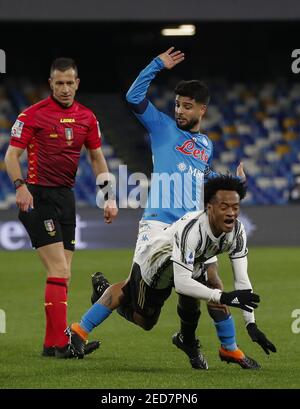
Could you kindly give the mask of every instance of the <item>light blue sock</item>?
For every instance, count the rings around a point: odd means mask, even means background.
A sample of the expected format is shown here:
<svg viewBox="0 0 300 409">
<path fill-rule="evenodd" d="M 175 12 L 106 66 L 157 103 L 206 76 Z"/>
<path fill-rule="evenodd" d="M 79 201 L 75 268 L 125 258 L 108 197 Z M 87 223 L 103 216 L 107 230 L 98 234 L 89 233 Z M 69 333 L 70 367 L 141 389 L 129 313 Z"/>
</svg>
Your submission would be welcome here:
<svg viewBox="0 0 300 409">
<path fill-rule="evenodd" d="M 221 321 L 215 322 L 214 321 L 217 332 L 217 334 L 222 346 L 223 347 L 228 350 L 232 351 L 237 349 L 236 339 L 235 334 L 235 327 L 233 318 L 231 315 L 226 319 Z"/>
<path fill-rule="evenodd" d="M 82 316 L 80 323 L 80 327 L 85 331 L 88 333 L 90 332 L 102 322 L 111 314 L 112 310 L 101 304 L 95 303 L 86 313 L 86 314 Z"/>
</svg>

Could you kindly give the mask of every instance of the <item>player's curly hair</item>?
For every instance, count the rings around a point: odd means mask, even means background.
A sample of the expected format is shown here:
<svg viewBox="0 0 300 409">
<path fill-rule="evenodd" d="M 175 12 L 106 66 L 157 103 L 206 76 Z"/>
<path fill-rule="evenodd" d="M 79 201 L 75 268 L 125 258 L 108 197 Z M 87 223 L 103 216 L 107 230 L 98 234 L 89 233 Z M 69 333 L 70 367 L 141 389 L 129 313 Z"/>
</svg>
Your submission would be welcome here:
<svg viewBox="0 0 300 409">
<path fill-rule="evenodd" d="M 182 80 L 176 85 L 175 90 L 175 94 L 193 99 L 197 102 L 203 104 L 208 105 L 210 98 L 209 90 L 207 86 L 204 82 L 197 80 L 192 80 L 188 81 Z"/>
<path fill-rule="evenodd" d="M 246 182 L 237 177 L 230 175 L 223 175 L 221 174 L 211 178 L 205 183 L 204 188 L 204 199 L 205 207 L 214 198 L 218 190 L 237 191 L 241 201 L 246 196 L 247 190 Z"/>
</svg>

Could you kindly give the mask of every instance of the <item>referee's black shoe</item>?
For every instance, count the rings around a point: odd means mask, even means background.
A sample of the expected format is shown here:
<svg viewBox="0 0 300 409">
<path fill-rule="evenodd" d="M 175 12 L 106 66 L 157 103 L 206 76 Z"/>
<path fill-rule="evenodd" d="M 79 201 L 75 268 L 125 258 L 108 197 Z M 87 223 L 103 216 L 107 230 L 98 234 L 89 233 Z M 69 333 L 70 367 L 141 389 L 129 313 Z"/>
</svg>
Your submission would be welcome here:
<svg viewBox="0 0 300 409">
<path fill-rule="evenodd" d="M 99 348 L 100 344 L 100 341 L 92 341 L 85 344 L 84 349 L 84 355 L 87 355 L 92 353 Z M 48 347 L 44 346 L 42 352 L 42 356 L 45 357 L 55 357 L 56 355 L 56 348 L 54 347 Z"/>
<path fill-rule="evenodd" d="M 61 359 L 68 359 L 77 358 L 77 355 L 73 346 L 74 345 L 68 344 L 63 347 L 55 347 L 55 357 Z"/>
<path fill-rule="evenodd" d="M 42 355 L 44 357 L 54 357 L 55 355 L 55 348 L 54 346 L 50 347 L 48 347 L 44 346 L 42 352 L 41 356 Z"/>
<path fill-rule="evenodd" d="M 91 298 L 91 302 L 92 304 L 96 303 L 105 291 L 110 285 L 108 281 L 104 276 L 102 272 L 95 272 L 92 276 L 92 284 L 93 292 Z"/>
<path fill-rule="evenodd" d="M 172 337 L 172 343 L 178 348 L 185 352 L 186 354 L 189 358 L 191 365 L 194 369 L 203 369 L 207 370 L 208 368 L 208 364 L 206 359 L 200 350 L 200 343 L 199 339 L 195 340 L 194 344 L 188 344 L 184 343 L 183 335 L 179 332 L 180 333 L 175 333 Z"/>
</svg>

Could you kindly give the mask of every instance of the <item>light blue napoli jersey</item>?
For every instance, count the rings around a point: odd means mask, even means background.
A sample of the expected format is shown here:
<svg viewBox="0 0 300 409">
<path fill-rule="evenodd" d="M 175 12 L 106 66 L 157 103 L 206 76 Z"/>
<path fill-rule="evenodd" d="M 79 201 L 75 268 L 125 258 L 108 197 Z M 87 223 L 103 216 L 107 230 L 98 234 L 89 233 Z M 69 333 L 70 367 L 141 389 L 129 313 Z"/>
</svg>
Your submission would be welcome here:
<svg viewBox="0 0 300 409">
<path fill-rule="evenodd" d="M 160 221 L 171 224 L 189 212 L 203 209 L 203 196 L 204 176 L 213 175 L 209 167 L 213 152 L 213 144 L 206 135 L 182 130 L 178 128 L 175 120 L 159 110 L 149 101 L 145 97 L 151 81 L 160 70 L 164 68 L 162 61 L 157 57 L 141 72 L 129 90 L 126 97 L 139 121 L 145 126 L 150 135 L 153 163 L 153 171 L 151 179 L 151 186 L 148 196 L 147 204 L 144 212 L 143 219 Z"/>
</svg>

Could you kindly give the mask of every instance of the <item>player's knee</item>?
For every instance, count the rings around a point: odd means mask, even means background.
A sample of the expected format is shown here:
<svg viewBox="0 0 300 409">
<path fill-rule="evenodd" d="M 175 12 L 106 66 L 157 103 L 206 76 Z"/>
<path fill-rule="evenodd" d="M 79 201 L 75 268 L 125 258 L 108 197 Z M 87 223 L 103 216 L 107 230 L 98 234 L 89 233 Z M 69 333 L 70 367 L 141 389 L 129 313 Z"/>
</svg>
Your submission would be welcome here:
<svg viewBox="0 0 300 409">
<path fill-rule="evenodd" d="M 148 318 L 144 320 L 142 324 L 142 328 L 146 331 L 150 331 L 156 324 L 157 323 L 157 319 L 149 318 Z"/>
<path fill-rule="evenodd" d="M 142 328 L 146 331 L 149 331 L 154 327 L 158 320 L 158 316 L 157 315 L 149 317 L 145 317 L 136 312 L 134 312 L 133 316 L 135 324 L 136 324 Z"/>
<path fill-rule="evenodd" d="M 66 261 L 62 261 L 54 264 L 50 266 L 49 271 L 49 276 L 53 276 L 61 278 L 69 279 L 71 276 L 71 272 L 69 267 Z"/>
</svg>

